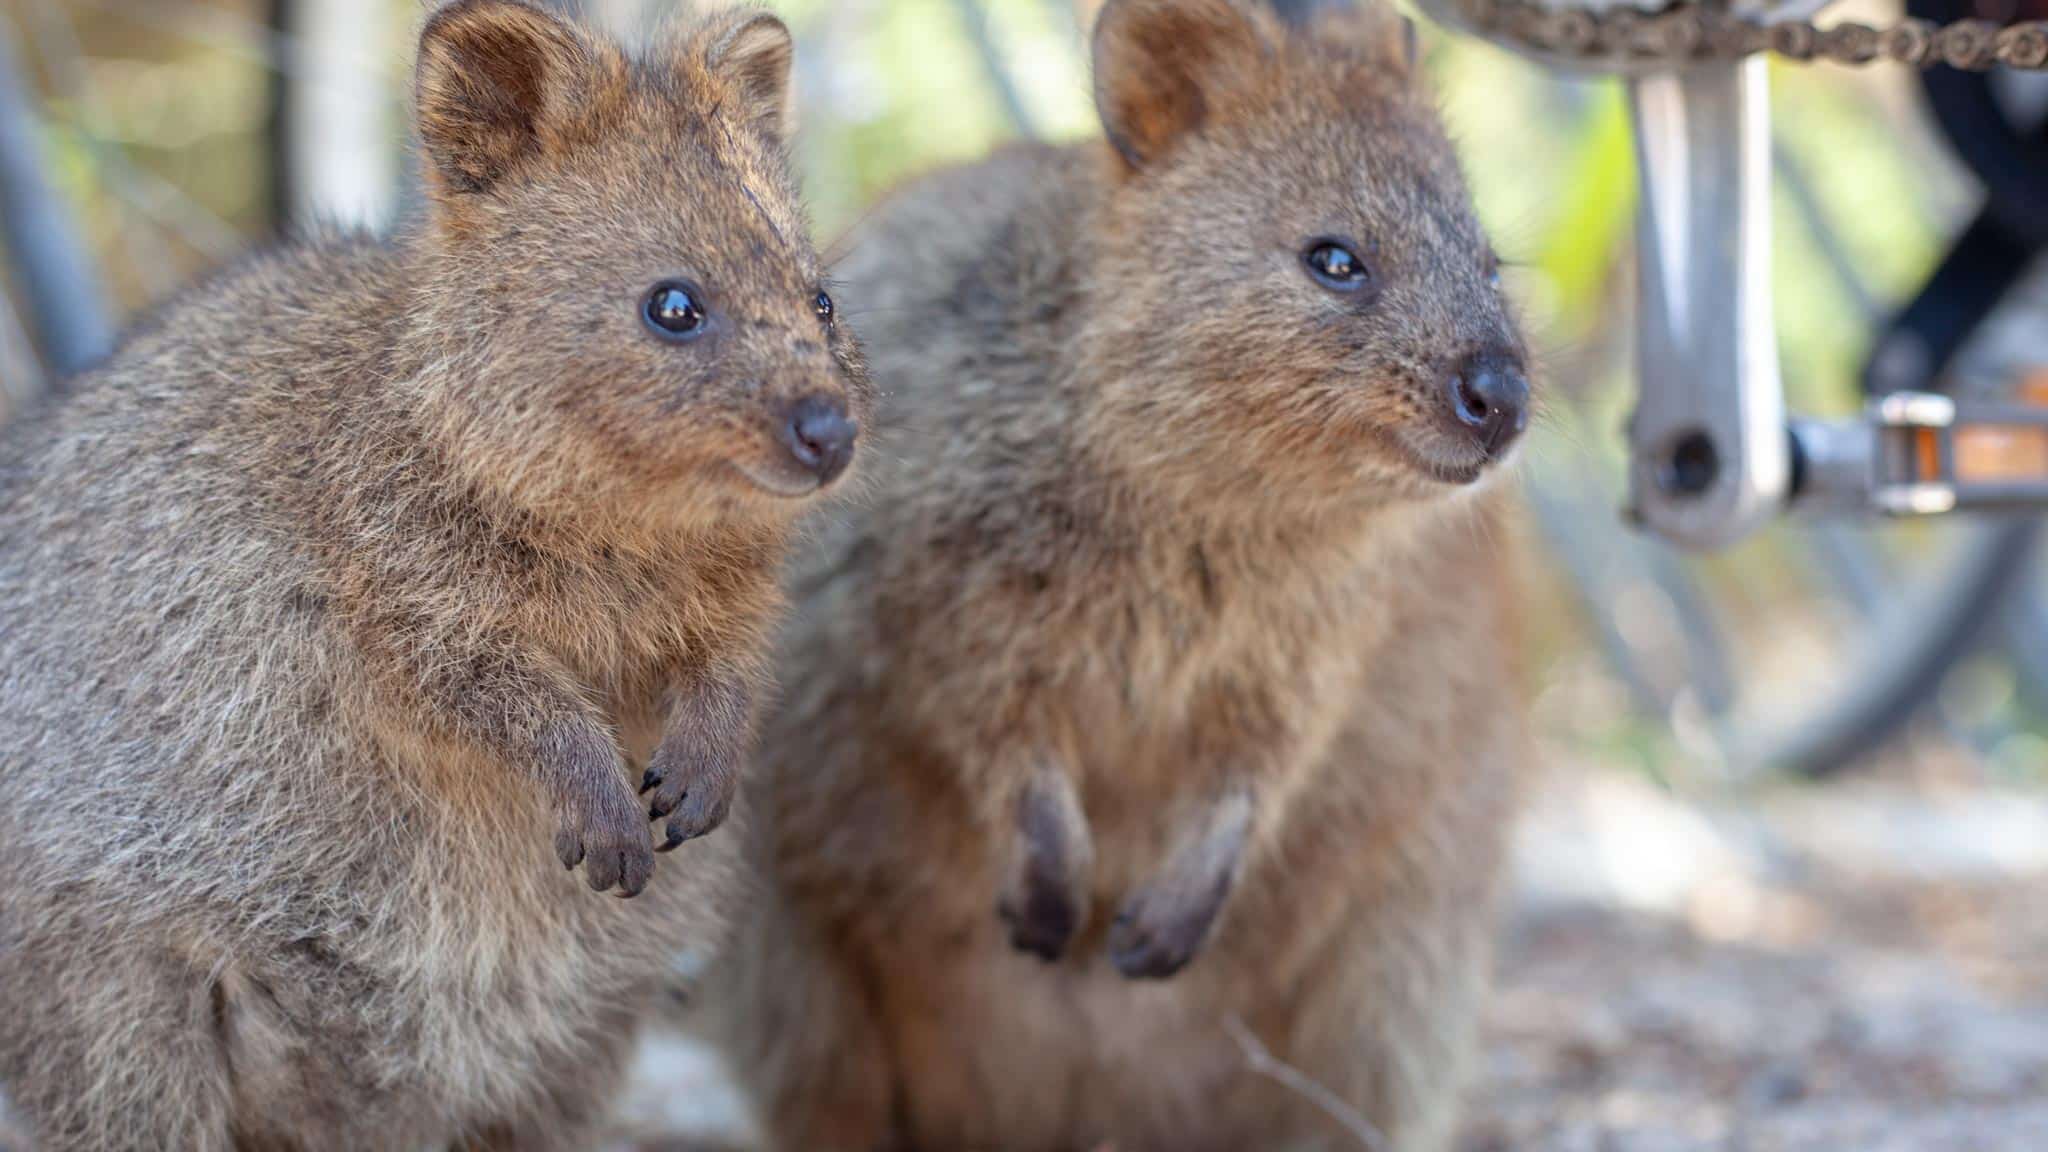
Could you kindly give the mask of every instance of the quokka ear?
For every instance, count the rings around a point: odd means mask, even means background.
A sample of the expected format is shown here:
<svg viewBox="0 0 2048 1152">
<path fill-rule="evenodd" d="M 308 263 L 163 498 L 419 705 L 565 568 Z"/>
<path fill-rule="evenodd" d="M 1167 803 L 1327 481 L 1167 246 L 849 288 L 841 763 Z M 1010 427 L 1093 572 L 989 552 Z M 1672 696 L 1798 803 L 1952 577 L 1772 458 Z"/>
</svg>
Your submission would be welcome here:
<svg viewBox="0 0 2048 1152">
<path fill-rule="evenodd" d="M 1134 169 L 1153 163 L 1225 110 L 1236 95 L 1252 90 L 1261 78 L 1275 46 L 1260 21 L 1233 0 L 1108 0 L 1099 14 L 1092 39 L 1095 101 L 1109 141 Z"/>
<path fill-rule="evenodd" d="M 442 195 L 462 195 L 486 191 L 524 163 L 540 155 L 571 121 L 592 87 L 597 67 L 597 51 L 578 29 L 558 17 L 514 0 L 457 0 L 434 13 L 423 28 L 416 74 L 415 102 L 418 132 Z"/>
<path fill-rule="evenodd" d="M 691 38 L 706 73 L 726 86 L 736 104 L 727 104 L 739 117 L 776 142 L 785 141 L 796 127 L 792 91 L 794 41 L 785 23 L 769 12 L 742 6 L 715 15 Z"/>
</svg>

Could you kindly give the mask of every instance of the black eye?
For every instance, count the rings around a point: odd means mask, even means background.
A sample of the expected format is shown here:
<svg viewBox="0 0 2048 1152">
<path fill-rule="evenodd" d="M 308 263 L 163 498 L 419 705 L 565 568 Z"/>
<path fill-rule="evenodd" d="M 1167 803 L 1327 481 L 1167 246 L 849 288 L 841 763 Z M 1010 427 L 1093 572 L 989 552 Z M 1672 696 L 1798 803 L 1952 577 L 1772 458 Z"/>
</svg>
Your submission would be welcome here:
<svg viewBox="0 0 2048 1152">
<path fill-rule="evenodd" d="M 681 341 L 691 340 L 702 334 L 706 326 L 707 316 L 700 292 L 695 286 L 681 280 L 668 280 L 655 285 L 646 298 L 643 310 L 644 319 L 654 333 L 666 339 Z"/>
<path fill-rule="evenodd" d="M 814 299 L 814 306 L 817 317 L 822 322 L 829 325 L 834 321 L 835 309 L 833 298 L 826 292 L 821 290 Z"/>
<path fill-rule="evenodd" d="M 1325 287 L 1337 292 L 1355 292 L 1366 286 L 1371 278 L 1364 260 L 1347 244 L 1331 240 L 1321 240 L 1313 243 L 1302 255 L 1311 275 Z"/>
<path fill-rule="evenodd" d="M 1502 281 L 1501 268 L 1498 258 L 1490 258 L 1487 267 L 1487 281 L 1490 286 L 1497 289 L 1501 286 Z"/>
</svg>

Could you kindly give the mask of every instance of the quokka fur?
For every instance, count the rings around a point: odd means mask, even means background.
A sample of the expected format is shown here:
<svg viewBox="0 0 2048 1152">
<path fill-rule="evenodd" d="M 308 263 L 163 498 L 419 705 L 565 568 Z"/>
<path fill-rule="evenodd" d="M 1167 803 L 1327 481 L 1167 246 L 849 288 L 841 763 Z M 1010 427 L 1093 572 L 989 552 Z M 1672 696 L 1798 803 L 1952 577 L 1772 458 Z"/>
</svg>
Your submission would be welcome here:
<svg viewBox="0 0 2048 1152">
<path fill-rule="evenodd" d="M 1501 487 L 1490 481 L 1508 437 L 1454 403 L 1475 380 L 1491 380 L 1522 421 L 1524 345 L 1495 279 L 1496 262 L 1415 63 L 1412 29 L 1375 4 L 1289 27 L 1254 0 L 1107 0 L 1093 38 L 1102 141 L 1020 148 L 915 182 L 875 211 L 839 269 L 883 391 L 864 501 L 833 512 L 793 575 L 794 614 L 778 657 L 783 702 L 764 726 L 755 830 L 769 892 L 705 992 L 705 1018 L 760 1096 L 776 1147 L 805 1152 L 982 1149 L 1045 1152 L 1351 1148 L 1356 1135 L 1313 1101 L 1251 1070 L 1245 1034 L 1343 1100 L 1401 1152 L 1443 1148 L 1484 972 L 1503 837 L 1529 751 L 1516 679 Z M 1335 290 L 1304 263 L 1328 243 L 1343 247 L 1322 269 L 1355 272 Z"/>
<path fill-rule="evenodd" d="M 507 0 L 457 0 L 426 20 L 414 95 L 430 204 L 424 221 L 393 242 L 331 236 L 256 255 L 162 309 L 65 400 L 15 420 L 0 441 L 0 1012 L 0 1078 L 44 1150 L 587 1146 L 633 1041 L 636 1019 L 679 950 L 720 940 L 739 885 L 739 835 L 710 835 L 731 805 L 781 597 L 775 577 L 794 518 L 841 468 L 870 391 L 852 338 L 832 317 L 784 153 L 791 38 L 777 19 L 750 9 L 719 13 L 636 56 L 540 9 Z M 651 284 L 688 279 L 698 327 L 658 332 L 644 314 Z M 794 412 L 831 431 L 822 460 Z"/>
</svg>

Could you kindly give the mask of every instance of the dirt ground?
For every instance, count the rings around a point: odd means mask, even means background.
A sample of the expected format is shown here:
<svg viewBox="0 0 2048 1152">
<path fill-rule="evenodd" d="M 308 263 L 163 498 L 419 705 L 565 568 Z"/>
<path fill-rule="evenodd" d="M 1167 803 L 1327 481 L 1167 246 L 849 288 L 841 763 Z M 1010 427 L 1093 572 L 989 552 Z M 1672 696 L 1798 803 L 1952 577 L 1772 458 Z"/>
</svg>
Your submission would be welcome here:
<svg viewBox="0 0 2048 1152">
<path fill-rule="evenodd" d="M 1846 785 L 1706 807 L 1680 805 L 1641 785 L 1609 779 L 1581 781 L 1539 804 L 1522 839 L 1522 897 L 1506 932 L 1462 1152 L 2037 1152 L 2048 1147 L 2048 815 L 2038 794 L 1974 792 L 1946 796 L 1882 785 Z M 1555 858 L 1574 853 L 1611 859 L 1606 886 L 1582 864 Z M 1679 862 L 1659 876 L 1654 856 L 1629 869 L 1630 843 Z"/>
</svg>

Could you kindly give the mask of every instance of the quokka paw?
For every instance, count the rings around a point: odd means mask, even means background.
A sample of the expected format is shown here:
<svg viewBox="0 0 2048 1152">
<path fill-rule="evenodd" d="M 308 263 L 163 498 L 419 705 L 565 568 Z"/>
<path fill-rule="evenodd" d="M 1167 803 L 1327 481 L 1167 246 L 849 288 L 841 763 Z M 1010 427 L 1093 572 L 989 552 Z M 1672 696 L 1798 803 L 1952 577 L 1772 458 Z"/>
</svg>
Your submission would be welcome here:
<svg viewBox="0 0 2048 1152">
<path fill-rule="evenodd" d="M 730 766 L 695 757 L 662 754 L 670 750 L 665 743 L 642 778 L 641 793 L 648 803 L 647 820 L 657 821 L 667 818 L 664 838 L 656 851 L 668 852 L 721 826 L 730 813 L 736 791 L 737 772 Z"/>
<path fill-rule="evenodd" d="M 1070 783 L 1058 774 L 1046 773 L 1033 780 L 1020 795 L 1012 859 L 998 905 L 998 913 L 1009 929 L 1011 943 L 1016 949 L 1049 962 L 1059 960 L 1086 919 L 1092 868 L 1092 845 L 1089 831 Z"/>
<path fill-rule="evenodd" d="M 1173 877 L 1139 890 L 1127 899 L 1110 928 L 1108 944 L 1113 965 L 1128 979 L 1167 979 L 1177 974 L 1199 954 L 1211 935 L 1229 891 L 1229 876 L 1213 878 L 1206 890 L 1176 891 Z"/>
<path fill-rule="evenodd" d="M 1013 890 L 1007 891 L 998 902 L 998 915 L 1008 925 L 1012 947 L 1051 963 L 1060 958 L 1080 926 L 1085 914 L 1085 897 L 1070 891 L 1038 869 L 1026 869 Z"/>
<path fill-rule="evenodd" d="M 621 896 L 632 897 L 644 890 L 654 872 L 655 860 L 646 826 L 632 797 L 622 786 L 615 796 L 566 815 L 558 825 L 555 840 L 556 854 L 566 868 L 584 867 L 585 879 L 593 890 L 607 892 L 616 888 Z"/>
<path fill-rule="evenodd" d="M 1241 870 L 1253 813 L 1250 794 L 1235 789 L 1209 808 L 1188 833 L 1159 875 L 1127 897 L 1111 927 L 1108 942 L 1112 964 L 1130 979 L 1165 979 L 1177 974 L 1199 955 L 1212 937 Z"/>
</svg>

